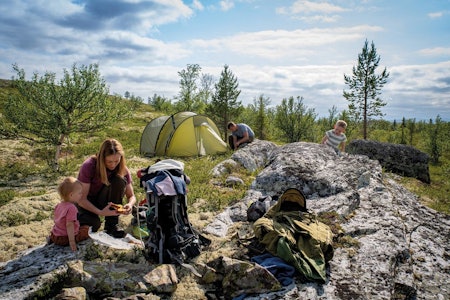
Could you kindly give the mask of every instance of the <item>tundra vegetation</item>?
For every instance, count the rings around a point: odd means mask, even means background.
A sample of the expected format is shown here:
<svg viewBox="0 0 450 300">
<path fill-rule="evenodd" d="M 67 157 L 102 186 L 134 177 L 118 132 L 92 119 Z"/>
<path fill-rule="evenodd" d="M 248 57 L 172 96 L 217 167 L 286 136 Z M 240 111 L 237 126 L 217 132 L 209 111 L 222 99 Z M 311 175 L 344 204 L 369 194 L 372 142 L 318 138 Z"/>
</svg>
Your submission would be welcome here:
<svg viewBox="0 0 450 300">
<path fill-rule="evenodd" d="M 78 168 L 84 159 L 98 151 L 98 147 L 105 138 L 113 137 L 121 141 L 125 149 L 128 163 L 133 175 L 140 169 L 153 163 L 156 158 L 142 158 L 139 149 L 142 130 L 149 121 L 161 115 L 176 112 L 183 104 L 184 99 L 188 99 L 190 107 L 198 108 L 201 115 L 216 109 L 221 110 L 211 117 L 220 125 L 221 137 L 228 135 L 222 127 L 231 112 L 233 121 L 246 123 L 255 129 L 256 137 L 281 144 L 299 141 L 319 143 L 325 131 L 332 128 L 338 119 L 345 119 L 349 125 L 346 132 L 348 141 L 365 138 L 376 141 L 410 145 L 430 155 L 430 168 L 431 184 L 425 184 L 413 178 L 399 177 L 399 181 L 410 190 L 418 195 L 424 204 L 436 210 L 450 214 L 450 123 L 443 120 L 439 115 L 428 120 L 407 119 L 388 121 L 381 119 L 356 120 L 346 110 L 339 112 L 335 106 L 330 107 L 328 116 L 318 117 L 314 110 L 302 96 L 291 96 L 282 100 L 280 105 L 270 106 L 271 100 L 261 94 L 246 106 L 236 100 L 239 93 L 237 79 L 226 65 L 214 90 L 210 74 L 201 74 L 201 68 L 196 65 L 189 65 L 187 70 L 179 72 L 181 91 L 176 103 L 160 95 L 149 97 L 147 101 L 128 92 L 123 97 L 118 95 L 104 97 L 107 89 L 96 65 L 78 67 L 74 65 L 70 71 L 64 71 L 64 78 L 56 85 L 54 74 L 45 74 L 42 78 L 36 73 L 31 81 L 26 81 L 24 71 L 14 65 L 19 77 L 15 80 L 0 80 L 0 142 L 2 150 L 0 157 L 0 206 L 29 197 L 44 199 L 49 190 L 54 188 L 62 177 L 77 175 Z M 252 173 L 238 168 L 232 171 L 244 180 L 244 185 L 221 189 L 215 181 L 227 178 L 211 179 L 209 172 L 215 165 L 229 157 L 231 152 L 225 154 L 200 157 L 180 158 L 186 165 L 186 172 L 191 178 L 188 199 L 190 205 L 201 203 L 200 208 L 206 212 L 217 212 L 242 198 L 258 171 Z M 38 213 L 12 212 L 0 219 L 0 228 L 18 226 L 35 221 L 50 220 L 53 207 L 43 207 Z M 99 104 L 107 105 L 114 114 L 112 120 L 97 119 L 89 113 L 93 99 L 97 99 Z M 74 96 L 70 100 L 76 108 L 68 104 L 65 96 L 71 91 L 86 92 L 82 85 L 92 84 L 94 88 L 89 96 L 92 101 L 85 103 Z M 31 100 L 41 96 L 41 101 L 49 101 L 48 97 L 53 97 L 51 109 L 46 110 L 39 101 L 37 106 Z M 59 129 L 52 134 L 42 114 L 46 113 L 54 117 L 50 120 Z M 134 187 L 138 199 L 145 198 L 138 181 L 134 176 Z M 28 88 L 43 88 L 46 94 L 34 95 Z M 93 123 L 81 121 L 88 116 Z M 57 103 L 66 103 L 67 107 L 56 106 Z M 72 123 L 67 120 L 58 120 L 62 117 L 69 118 Z M 39 124 L 29 125 L 38 120 Z"/>
</svg>

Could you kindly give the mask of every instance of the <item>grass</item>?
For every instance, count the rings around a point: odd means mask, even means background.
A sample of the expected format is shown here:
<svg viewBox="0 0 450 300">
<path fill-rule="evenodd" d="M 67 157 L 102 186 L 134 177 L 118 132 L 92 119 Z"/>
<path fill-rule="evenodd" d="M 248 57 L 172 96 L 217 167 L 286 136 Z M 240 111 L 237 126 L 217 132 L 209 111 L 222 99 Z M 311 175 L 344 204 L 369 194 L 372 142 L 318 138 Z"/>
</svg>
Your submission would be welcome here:
<svg viewBox="0 0 450 300">
<path fill-rule="evenodd" d="M 188 188 L 189 190 L 189 196 L 188 200 L 189 204 L 201 200 L 205 203 L 201 210 L 206 211 L 218 211 L 243 198 L 254 177 L 243 169 L 229 170 L 231 174 L 241 173 L 239 177 L 244 181 L 244 186 L 231 187 L 227 187 L 225 183 L 226 177 L 225 175 L 219 178 L 212 178 L 210 171 L 218 164 L 229 157 L 231 153 L 226 153 L 226 154 L 214 156 L 209 156 L 187 160 L 185 170 L 186 174 L 191 177 L 192 181 Z"/>
<path fill-rule="evenodd" d="M 431 180 L 431 184 L 426 184 L 416 179 L 407 177 L 402 177 L 398 182 L 409 190 L 420 197 L 420 201 L 425 205 L 433 209 L 450 215 L 450 160 L 444 156 L 438 165 L 434 165 L 430 164 L 429 168 Z"/>
<path fill-rule="evenodd" d="M 115 125 L 103 131 L 95 133 L 82 133 L 71 136 L 70 140 L 63 145 L 60 163 L 60 172 L 54 173 L 48 165 L 49 157 L 53 156 L 53 149 L 40 145 L 33 144 L 29 142 L 17 143 L 12 152 L 13 157 L 4 161 L 0 161 L 0 207 L 16 197 L 23 197 L 27 193 L 34 195 L 45 193 L 46 186 L 57 186 L 57 180 L 62 176 L 76 176 L 80 165 L 87 157 L 96 153 L 103 139 L 113 137 L 121 141 L 125 149 L 127 162 L 134 179 L 134 188 L 138 201 L 145 197 L 135 173 L 138 169 L 146 167 L 154 162 L 156 158 L 142 158 L 139 153 L 141 135 L 144 128 L 149 121 L 161 114 L 153 111 L 148 105 L 142 105 L 141 109 L 130 119 L 118 121 Z M 242 186 L 226 187 L 225 181 L 227 176 L 212 178 L 210 171 L 217 164 L 230 157 L 231 152 L 221 155 L 187 158 L 179 158 L 185 165 L 185 172 L 193 179 L 189 187 L 188 201 L 190 205 L 196 202 L 201 202 L 199 209 L 203 211 L 218 211 L 230 205 L 243 198 L 257 172 L 251 173 L 242 168 L 229 169 L 229 174 L 238 176 L 245 182 Z M 436 210 L 450 214 L 450 183 L 448 179 L 450 175 L 450 157 L 443 157 L 440 165 L 434 166 L 430 164 L 431 185 L 424 184 L 417 180 L 410 178 L 402 178 L 400 183 L 414 193 L 419 195 L 424 204 Z M 25 192 L 23 188 L 28 180 L 33 177 L 41 178 L 39 185 L 42 189 Z"/>
<path fill-rule="evenodd" d="M 105 138 L 115 138 L 121 142 L 124 147 L 128 166 L 132 174 L 135 193 L 138 201 L 145 199 L 145 194 L 136 177 L 136 171 L 153 163 L 159 157 L 151 158 L 144 158 L 140 156 L 139 150 L 142 131 L 148 122 L 158 114 L 145 107 L 132 119 L 122 121 L 102 132 L 86 134 L 81 133 L 74 135 L 63 145 L 59 164 L 60 168 L 58 172 L 54 172 L 48 165 L 48 158 L 53 156 L 53 150 L 43 145 L 29 145 L 25 147 L 18 145 L 13 154 L 28 159 L 9 159 L 5 161 L 0 161 L 0 206 L 4 205 L 16 197 L 22 197 L 45 193 L 45 189 L 29 191 L 27 187 L 27 178 L 38 177 L 46 178 L 38 185 L 53 187 L 57 185 L 59 179 L 64 176 L 76 176 L 80 165 L 88 157 L 98 152 L 100 145 Z M 237 174 L 244 180 L 244 185 L 232 187 L 225 187 L 226 176 L 219 178 L 212 178 L 210 172 L 213 167 L 230 156 L 231 152 L 220 155 L 188 158 L 175 158 L 185 162 L 185 173 L 193 179 L 189 187 L 188 201 L 190 205 L 200 200 L 202 204 L 197 208 L 202 211 L 218 211 L 242 198 L 245 194 L 254 177 L 243 169 L 229 170 L 233 174 Z M 21 216 L 14 216 L 13 223 L 17 224 Z"/>
<path fill-rule="evenodd" d="M 12 200 L 14 199 L 14 197 L 18 194 L 12 189 L 8 189 L 10 188 L 3 190 L 0 191 L 0 206 L 2 206 L 6 204 Z"/>
<path fill-rule="evenodd" d="M 3 186 L 7 186 L 9 181 L 15 181 L 19 180 L 36 175 L 42 174 L 47 168 L 44 162 L 37 164 L 19 160 L 19 161 L 0 162 L 0 176 L 2 179 L 0 183 L 0 187 Z"/>
</svg>

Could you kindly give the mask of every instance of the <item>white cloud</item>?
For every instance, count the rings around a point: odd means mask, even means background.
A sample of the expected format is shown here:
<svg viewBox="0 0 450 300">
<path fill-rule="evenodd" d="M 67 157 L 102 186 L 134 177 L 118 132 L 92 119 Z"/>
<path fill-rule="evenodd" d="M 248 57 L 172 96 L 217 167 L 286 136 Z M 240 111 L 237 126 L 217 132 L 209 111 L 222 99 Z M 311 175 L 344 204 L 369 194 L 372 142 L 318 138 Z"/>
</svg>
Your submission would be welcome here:
<svg viewBox="0 0 450 300">
<path fill-rule="evenodd" d="M 234 6 L 234 2 L 230 0 L 222 0 L 224 1 L 220 1 L 220 6 L 222 11 L 227 11 L 233 8 Z"/>
<path fill-rule="evenodd" d="M 154 0 L 109 0 L 83 1 L 56 0 L 51 2 L 40 0 L 33 1 L 19 0 L 0 4 L 0 78 L 11 78 L 12 64 L 16 63 L 30 75 L 35 71 L 41 74 L 48 70 L 60 75 L 63 68 L 70 68 L 73 63 L 87 64 L 99 63 L 101 73 L 111 86 L 111 92 L 123 94 L 126 90 L 145 99 L 156 93 L 171 98 L 177 94 L 179 89 L 178 72 L 191 63 L 199 63 L 203 73 L 211 74 L 218 80 L 224 64 L 228 64 L 237 77 L 242 91 L 240 99 L 245 105 L 262 94 L 271 98 L 273 105 L 279 104 L 283 98 L 303 96 L 307 105 L 323 115 L 334 105 L 343 110 L 347 104 L 342 96 L 344 85 L 343 74 L 350 74 L 365 39 L 375 40 L 379 52 L 391 75 L 383 91 L 383 98 L 390 99 L 386 109 L 390 118 L 411 111 L 408 117 L 433 116 L 436 110 L 450 118 L 448 95 L 450 91 L 450 50 L 446 32 L 442 31 L 442 21 L 449 9 L 444 5 L 429 14 L 424 27 L 435 26 L 432 32 L 421 31 L 422 27 L 402 17 L 414 8 L 423 14 L 425 2 L 413 1 L 409 8 L 396 11 L 391 8 L 400 9 L 396 1 L 386 2 L 384 6 L 374 7 L 379 1 L 291 1 L 273 13 L 281 1 L 239 0 L 208 1 Z M 235 13 L 241 17 L 244 12 L 249 19 L 236 18 L 236 23 L 228 24 Z M 216 26 L 197 25 L 197 17 L 204 22 L 211 22 Z M 194 30 L 188 32 L 181 28 L 181 22 Z M 338 21 L 339 27 L 327 25 Z M 223 33 L 214 35 L 216 29 Z M 433 40 L 433 34 L 441 34 Z M 420 38 L 410 38 L 412 34 Z"/>
<path fill-rule="evenodd" d="M 450 56 L 450 48 L 438 47 L 434 48 L 429 48 L 420 50 L 419 53 L 423 55 L 430 56 L 439 56 L 443 55 Z"/>
<path fill-rule="evenodd" d="M 346 11 L 347 10 L 339 6 L 331 4 L 327 2 L 317 2 L 300 0 L 295 2 L 294 3 L 290 8 L 289 6 L 289 11 L 294 14 L 301 13 L 318 13 L 316 12 L 329 14 L 332 13 L 338 13 Z"/>
<path fill-rule="evenodd" d="M 198 0 L 194 0 L 192 3 L 192 7 L 197 10 L 202 11 L 204 10 L 204 7 L 202 3 Z"/>
<path fill-rule="evenodd" d="M 203 40 L 197 39 L 190 41 L 190 44 L 200 50 L 205 48 L 209 51 L 224 52 L 241 56 L 255 57 L 273 60 L 292 60 L 300 61 L 307 57 L 316 55 L 319 48 L 326 51 L 328 44 L 331 50 L 333 44 L 345 42 L 354 41 L 360 42 L 368 32 L 377 32 L 382 31 L 382 28 L 375 26 L 356 26 L 348 28 L 339 28 L 326 29 L 314 28 L 306 30 L 299 29 L 295 30 L 269 30 L 257 32 L 245 32 L 218 39 Z"/>
<path fill-rule="evenodd" d="M 392 115 L 397 114 L 397 120 L 403 115 L 407 118 L 415 118 L 422 119 L 433 118 L 438 114 L 447 120 L 450 118 L 450 98 L 447 96 L 450 90 L 450 71 L 450 61 L 440 63 L 420 65 L 404 65 L 394 66 L 389 69 L 391 75 L 383 91 L 383 95 L 388 99 L 388 108 Z"/>
<path fill-rule="evenodd" d="M 297 17 L 297 19 L 304 21 L 308 23 L 314 23 L 318 22 L 327 23 L 334 23 L 338 21 L 341 17 L 337 15 L 331 15 L 333 16 L 325 15 L 316 15 L 312 16 L 307 16 L 309 17 L 303 16 Z"/>
<path fill-rule="evenodd" d="M 427 15 L 429 18 L 434 19 L 441 18 L 444 14 L 444 12 L 440 11 L 442 12 L 438 12 L 428 13 Z"/>
<path fill-rule="evenodd" d="M 410 91 L 415 90 L 415 88 L 423 89 L 442 88 L 446 87 L 450 89 L 449 83 L 450 81 L 450 61 L 433 64 L 415 65 L 404 65 L 394 66 L 389 69 L 391 75 L 389 80 L 391 82 L 391 87 L 397 90 Z M 446 77 L 449 82 L 441 81 L 439 80 Z"/>
<path fill-rule="evenodd" d="M 286 6 L 276 8 L 276 12 L 279 14 L 289 15 L 294 18 L 305 21 L 309 23 L 320 22 L 329 23 L 336 22 L 340 18 L 338 14 L 348 11 L 348 9 L 335 5 L 331 4 L 327 2 L 318 2 L 299 0 L 294 2 L 291 6 L 286 7 Z"/>
</svg>

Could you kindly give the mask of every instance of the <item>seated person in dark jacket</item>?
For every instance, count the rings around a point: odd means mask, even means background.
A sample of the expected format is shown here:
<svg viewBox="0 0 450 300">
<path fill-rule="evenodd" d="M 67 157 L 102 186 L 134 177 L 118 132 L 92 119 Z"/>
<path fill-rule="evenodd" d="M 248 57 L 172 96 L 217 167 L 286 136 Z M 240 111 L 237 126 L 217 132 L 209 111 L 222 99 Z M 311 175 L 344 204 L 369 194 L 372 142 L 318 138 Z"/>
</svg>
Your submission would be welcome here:
<svg viewBox="0 0 450 300">
<path fill-rule="evenodd" d="M 233 122 L 229 122 L 227 126 L 228 130 L 231 131 L 231 135 L 229 137 L 229 144 L 232 150 L 237 150 L 237 149 L 246 145 L 249 143 L 253 142 L 254 138 L 254 133 L 252 129 L 246 124 L 242 123 L 237 124 Z"/>
</svg>

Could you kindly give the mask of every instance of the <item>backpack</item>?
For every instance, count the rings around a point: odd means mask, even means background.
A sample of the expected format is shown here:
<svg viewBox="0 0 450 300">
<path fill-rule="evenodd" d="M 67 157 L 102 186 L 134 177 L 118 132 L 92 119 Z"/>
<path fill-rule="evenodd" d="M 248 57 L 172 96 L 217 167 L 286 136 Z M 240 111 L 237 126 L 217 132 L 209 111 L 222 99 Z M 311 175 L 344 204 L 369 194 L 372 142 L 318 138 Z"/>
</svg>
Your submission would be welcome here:
<svg viewBox="0 0 450 300">
<path fill-rule="evenodd" d="M 279 257 L 296 268 L 299 272 L 305 281 L 315 281 L 323 283 L 326 281 L 326 264 L 332 259 L 334 251 L 332 243 L 333 234 L 329 226 L 319 221 L 316 215 L 307 211 L 306 204 L 306 198 L 302 192 L 294 188 L 288 188 L 280 197 L 276 204 L 269 209 L 263 216 L 255 221 L 253 225 L 255 236 L 268 252 L 275 256 Z"/>
<path fill-rule="evenodd" d="M 141 183 L 145 190 L 146 194 L 146 204 L 148 208 L 146 212 L 146 224 L 149 233 L 149 237 L 145 244 L 146 254 L 146 258 L 157 263 L 166 263 L 183 264 L 184 262 L 197 256 L 201 253 L 203 247 L 210 245 L 210 240 L 200 235 L 192 226 L 189 220 L 187 209 L 187 196 L 186 181 L 187 177 L 182 170 L 182 163 L 175 169 L 166 170 L 154 165 L 161 163 L 167 165 L 167 162 L 163 160 L 150 167 L 145 169 L 141 169 Z M 154 172 L 147 172 L 153 168 Z M 170 160 L 171 165 L 175 160 Z"/>
</svg>

